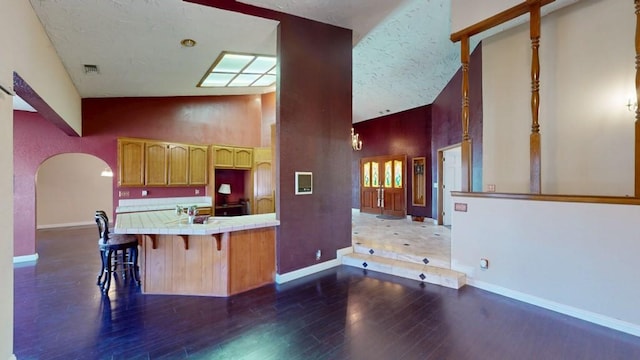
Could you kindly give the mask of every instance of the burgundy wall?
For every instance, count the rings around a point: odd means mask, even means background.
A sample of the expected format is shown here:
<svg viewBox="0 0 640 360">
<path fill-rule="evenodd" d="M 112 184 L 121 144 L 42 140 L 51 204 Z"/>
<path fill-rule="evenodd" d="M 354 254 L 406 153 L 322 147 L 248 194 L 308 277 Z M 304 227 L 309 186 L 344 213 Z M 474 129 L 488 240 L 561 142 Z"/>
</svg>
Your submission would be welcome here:
<svg viewBox="0 0 640 360">
<path fill-rule="evenodd" d="M 354 124 L 354 128 L 363 142 L 363 147 L 361 151 L 353 151 L 351 166 L 352 178 L 351 190 L 352 194 L 351 207 L 360 209 L 360 187 L 361 175 L 359 169 L 360 158 L 385 155 L 407 155 L 407 161 L 409 165 L 414 157 L 425 157 L 428 165 L 431 160 L 431 105 L 417 108 Z M 431 216 L 431 192 L 427 191 L 426 207 L 413 207 L 412 202 L 412 191 L 411 166 L 407 166 L 405 176 L 407 180 L 407 214 L 419 216 Z M 426 183 L 431 184 L 431 174 L 427 172 L 426 177 Z"/>
<path fill-rule="evenodd" d="M 14 200 L 14 256 L 35 254 L 35 175 L 41 163 L 51 156 L 63 153 L 84 153 L 93 155 L 105 161 L 113 170 L 117 172 L 117 137 L 136 137 L 179 142 L 206 144 L 229 144 L 241 146 L 260 146 L 262 108 L 260 95 L 245 96 L 195 97 L 83 99 L 83 137 L 70 137 L 39 114 L 14 111 L 14 159 L 15 177 Z M 177 187 L 173 188 L 149 188 L 150 197 L 194 196 L 196 188 L 205 193 L 205 187 Z M 117 188 L 117 178 L 114 177 L 114 206 L 117 205 L 118 190 L 130 189 L 131 197 L 141 197 L 140 188 Z M 93 214 L 88 214 L 89 221 Z"/>
<path fill-rule="evenodd" d="M 277 172 L 279 177 L 277 205 L 281 224 L 278 229 L 277 259 L 279 275 L 315 264 L 315 254 L 318 249 L 322 250 L 324 260 L 335 258 L 336 250 L 351 246 L 351 162 L 350 133 L 352 113 L 352 31 L 304 19 L 289 16 L 281 19 L 278 34 L 279 77 L 277 106 L 278 158 Z M 295 171 L 313 171 L 313 195 L 294 195 L 294 175 Z"/>
<path fill-rule="evenodd" d="M 462 139 L 462 122 L 461 107 L 462 99 L 461 92 L 462 80 L 461 68 L 449 82 L 432 104 L 432 158 L 431 167 L 432 179 L 438 179 L 437 151 L 448 146 L 461 143 Z M 471 54 L 469 68 L 469 83 L 470 119 L 469 132 L 472 143 L 472 191 L 482 191 L 482 134 L 483 122 L 482 99 L 482 46 L 480 43 Z M 432 188 L 432 218 L 437 218 L 437 189 Z"/>
</svg>

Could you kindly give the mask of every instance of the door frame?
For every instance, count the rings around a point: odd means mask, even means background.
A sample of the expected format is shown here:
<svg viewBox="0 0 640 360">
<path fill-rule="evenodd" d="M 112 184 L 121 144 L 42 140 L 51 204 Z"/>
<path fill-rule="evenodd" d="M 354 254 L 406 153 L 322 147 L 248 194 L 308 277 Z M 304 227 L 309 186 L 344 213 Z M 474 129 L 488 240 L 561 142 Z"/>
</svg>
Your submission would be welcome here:
<svg viewBox="0 0 640 360">
<path fill-rule="evenodd" d="M 444 223 L 443 219 L 444 203 L 443 199 L 444 193 L 444 161 L 443 163 L 444 156 L 444 152 L 462 146 L 462 143 L 458 143 L 437 149 L 437 160 L 438 164 L 437 171 L 437 225 L 443 225 Z"/>
<path fill-rule="evenodd" d="M 361 158 L 359 162 L 360 182 L 359 186 L 360 198 L 360 207 L 359 205 L 360 212 L 373 213 L 374 212 L 364 211 L 362 206 L 363 198 L 364 179 L 362 176 L 362 170 L 363 164 L 369 161 L 379 161 L 383 164 L 383 160 L 390 159 L 402 159 L 403 164 L 402 185 L 401 193 L 403 201 L 401 217 L 406 217 L 408 208 L 407 199 L 407 186 L 408 182 L 407 177 L 409 170 L 407 162 L 408 158 L 406 154 L 398 154 L 394 155 L 389 155 L 373 156 Z M 380 209 L 380 214 L 385 215 L 385 208 L 383 205 Z M 383 182 L 382 184 L 383 179 L 380 179 L 380 185 L 382 188 Z M 381 168 L 380 171 L 384 171 Z"/>
</svg>

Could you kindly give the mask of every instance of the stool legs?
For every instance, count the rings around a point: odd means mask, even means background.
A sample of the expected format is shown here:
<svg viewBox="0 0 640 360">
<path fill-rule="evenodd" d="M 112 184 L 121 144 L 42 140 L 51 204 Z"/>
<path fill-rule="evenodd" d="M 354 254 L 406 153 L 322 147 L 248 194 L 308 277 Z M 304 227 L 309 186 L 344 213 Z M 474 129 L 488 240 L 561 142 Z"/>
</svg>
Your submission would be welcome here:
<svg viewBox="0 0 640 360">
<path fill-rule="evenodd" d="M 98 276 L 97 285 L 100 286 L 102 293 L 106 295 L 109 291 L 112 275 L 112 274 L 117 273 L 117 267 L 119 264 L 122 268 L 122 275 L 123 279 L 130 277 L 134 280 L 137 286 L 141 284 L 139 276 L 138 257 L 138 250 L 137 246 L 118 250 L 114 249 L 107 249 L 99 251 L 101 254 L 102 270 Z M 113 261 L 114 254 L 117 258 L 119 250 L 123 259 L 119 260 Z"/>
<path fill-rule="evenodd" d="M 102 279 L 105 274 L 105 251 L 102 249 L 100 249 L 100 253 L 101 265 L 100 271 L 97 276 L 97 280 L 96 284 L 100 286 L 101 286 L 103 281 Z"/>
<path fill-rule="evenodd" d="M 130 266 L 131 271 L 133 276 L 132 276 L 138 287 L 139 286 L 141 285 L 140 277 L 139 276 L 138 255 L 138 247 L 134 247 L 134 248 L 129 249 L 129 259 L 131 263 Z"/>
</svg>

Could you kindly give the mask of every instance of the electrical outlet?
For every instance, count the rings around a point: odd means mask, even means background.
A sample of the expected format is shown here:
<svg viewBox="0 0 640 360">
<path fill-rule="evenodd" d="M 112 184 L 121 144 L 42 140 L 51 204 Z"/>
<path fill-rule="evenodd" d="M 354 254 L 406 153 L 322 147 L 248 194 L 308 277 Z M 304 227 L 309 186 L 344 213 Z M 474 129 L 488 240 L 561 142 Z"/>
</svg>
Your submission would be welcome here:
<svg viewBox="0 0 640 360">
<path fill-rule="evenodd" d="M 480 260 L 480 268 L 483 269 L 488 269 L 489 265 L 489 263 L 488 259 L 482 258 Z"/>
<path fill-rule="evenodd" d="M 321 251 L 319 248 L 316 252 L 316 261 L 320 260 L 321 258 Z"/>
<path fill-rule="evenodd" d="M 144 197 L 146 197 L 148 195 L 148 191 L 146 190 L 142 190 L 142 194 L 140 194 Z"/>
<path fill-rule="evenodd" d="M 129 191 L 119 191 L 119 197 L 122 198 L 126 198 L 130 196 L 130 195 Z"/>
<path fill-rule="evenodd" d="M 200 189 L 195 189 L 195 195 L 199 195 L 200 193 Z"/>
</svg>

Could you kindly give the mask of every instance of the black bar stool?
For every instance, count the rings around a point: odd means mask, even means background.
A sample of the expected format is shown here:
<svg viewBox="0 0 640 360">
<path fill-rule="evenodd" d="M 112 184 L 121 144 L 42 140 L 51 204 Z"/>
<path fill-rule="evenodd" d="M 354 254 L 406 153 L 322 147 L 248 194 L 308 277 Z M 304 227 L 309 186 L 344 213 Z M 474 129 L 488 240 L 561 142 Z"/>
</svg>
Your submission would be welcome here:
<svg viewBox="0 0 640 360">
<path fill-rule="evenodd" d="M 111 234 L 108 227 L 109 221 L 105 211 L 98 210 L 95 214 L 95 220 L 98 226 L 99 236 L 98 246 L 100 252 L 102 267 L 97 277 L 97 285 L 100 287 L 103 294 L 107 294 L 110 286 L 112 274 L 116 273 L 120 265 L 123 278 L 132 278 L 139 287 L 140 283 L 138 268 L 138 239 L 136 235 L 124 234 Z"/>
</svg>

